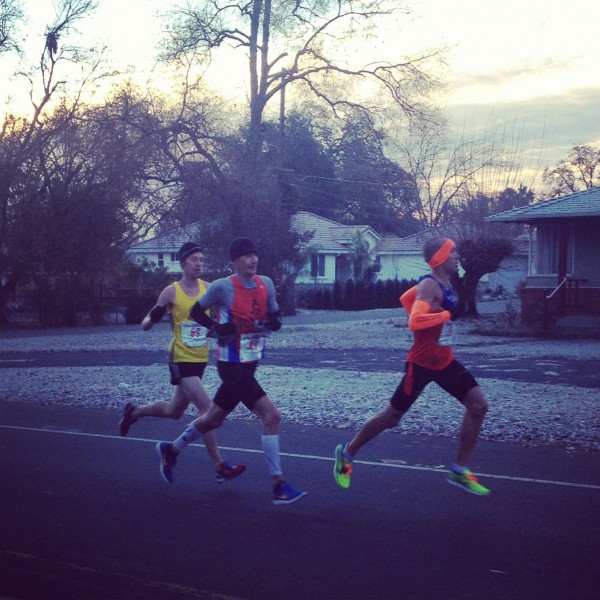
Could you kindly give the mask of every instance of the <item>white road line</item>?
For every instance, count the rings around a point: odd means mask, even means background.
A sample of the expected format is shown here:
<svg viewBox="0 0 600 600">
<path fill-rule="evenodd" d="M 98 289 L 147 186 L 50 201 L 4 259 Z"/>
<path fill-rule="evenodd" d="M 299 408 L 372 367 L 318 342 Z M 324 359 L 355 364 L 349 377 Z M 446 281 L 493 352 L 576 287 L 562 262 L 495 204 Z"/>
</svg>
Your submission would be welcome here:
<svg viewBox="0 0 600 600">
<path fill-rule="evenodd" d="M 40 428 L 0 425 L 0 429 L 5 429 L 69 435 L 98 438 L 151 443 L 155 444 L 158 440 L 145 438 L 129 437 L 124 438 L 119 436 L 102 434 L 96 434 L 85 432 L 54 428 Z M 600 490 L 600 485 L 541 479 L 477 472 L 477 476 L 492 479 L 506 480 L 518 482 L 539 484 L 584 489 Z M 387 468 L 443 473 L 447 470 L 442 468 L 373 461 L 354 460 L 354 464 Z M 315 455 L 281 452 L 282 456 L 312 460 L 332 462 L 334 456 L 319 456 Z M 261 449 L 246 448 L 220 445 L 219 449 L 256 454 L 263 454 Z M 192 446 L 205 447 L 201 444 L 193 443 Z"/>
<path fill-rule="evenodd" d="M 24 358 L 22 359 L 2 359 L 1 358 L 0 363 L 14 363 L 16 362 L 21 363 L 28 362 L 32 362 L 36 359 L 30 359 Z"/>
</svg>

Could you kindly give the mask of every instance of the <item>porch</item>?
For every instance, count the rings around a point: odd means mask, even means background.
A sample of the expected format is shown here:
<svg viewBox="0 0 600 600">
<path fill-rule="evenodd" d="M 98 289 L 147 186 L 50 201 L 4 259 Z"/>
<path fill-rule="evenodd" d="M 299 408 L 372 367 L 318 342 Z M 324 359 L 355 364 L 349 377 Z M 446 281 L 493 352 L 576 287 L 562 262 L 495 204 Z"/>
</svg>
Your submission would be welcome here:
<svg viewBox="0 0 600 600">
<path fill-rule="evenodd" d="M 600 337 L 600 287 L 592 287 L 588 285 L 587 279 L 570 276 L 566 276 L 553 288 L 528 285 L 521 290 L 521 323 L 531 327 L 546 335 L 582 337 Z"/>
</svg>

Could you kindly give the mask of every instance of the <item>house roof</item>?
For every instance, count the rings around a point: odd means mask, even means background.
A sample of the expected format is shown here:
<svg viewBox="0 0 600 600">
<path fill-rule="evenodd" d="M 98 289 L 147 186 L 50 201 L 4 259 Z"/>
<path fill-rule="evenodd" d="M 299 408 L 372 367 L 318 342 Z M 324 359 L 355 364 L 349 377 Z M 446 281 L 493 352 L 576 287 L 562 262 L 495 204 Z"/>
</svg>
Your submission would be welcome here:
<svg viewBox="0 0 600 600">
<path fill-rule="evenodd" d="M 148 252 L 152 253 L 157 252 L 169 253 L 178 251 L 182 244 L 188 241 L 193 241 L 197 236 L 197 224 L 194 223 L 188 226 L 174 229 L 144 241 L 137 243 L 129 248 L 129 252 Z"/>
<path fill-rule="evenodd" d="M 302 211 L 292 216 L 292 225 L 298 233 L 314 232 L 313 236 L 306 245 L 313 245 L 326 252 L 347 253 L 353 251 L 353 242 L 358 237 L 370 234 L 378 241 L 382 238 L 369 225 L 357 225 L 349 226 L 338 223 L 312 213 Z M 183 243 L 197 238 L 198 223 L 194 223 L 185 227 L 174 229 L 147 240 L 140 242 L 129 248 L 129 252 L 160 253 L 177 252 Z"/>
<path fill-rule="evenodd" d="M 600 217 L 600 187 L 594 187 L 583 191 L 553 199 L 513 209 L 488 217 L 488 221 L 503 222 L 520 222 L 524 223 L 544 219 L 575 218 Z"/>
<path fill-rule="evenodd" d="M 352 245 L 355 239 L 369 233 L 379 241 L 381 238 L 369 225 L 357 225 L 349 226 L 338 223 L 309 212 L 301 211 L 292 216 L 292 226 L 298 233 L 313 232 L 313 237 L 305 244 L 311 246 L 317 246 L 320 250 L 343 253 L 346 253 L 352 250 Z"/>
<path fill-rule="evenodd" d="M 383 239 L 378 247 L 378 252 L 396 254 L 400 253 L 405 254 L 422 254 L 424 243 L 429 239 L 436 237 L 447 237 L 456 240 L 460 240 L 463 236 L 462 230 L 464 227 L 458 223 L 449 223 L 441 226 L 430 228 L 403 238 L 393 237 L 387 237 Z"/>
<path fill-rule="evenodd" d="M 292 216 L 292 225 L 298 233 L 314 232 L 313 237 L 304 245 L 317 247 L 323 253 L 347 254 L 353 252 L 353 243 L 356 238 L 370 233 L 376 241 L 376 253 L 381 254 L 408 254 L 421 255 L 424 242 L 432 237 L 441 236 L 459 240 L 463 237 L 464 226 L 459 223 L 451 223 L 425 230 L 403 238 L 392 236 L 383 238 L 368 225 L 344 225 L 309 212 L 301 211 Z M 193 223 L 186 226 L 173 229 L 150 239 L 137 243 L 129 248 L 129 252 L 138 253 L 176 253 L 184 242 L 199 239 L 199 223 Z M 527 250 L 527 237 L 515 246 L 517 246 L 516 254 Z M 512 212 L 508 211 L 498 216 Z"/>
</svg>

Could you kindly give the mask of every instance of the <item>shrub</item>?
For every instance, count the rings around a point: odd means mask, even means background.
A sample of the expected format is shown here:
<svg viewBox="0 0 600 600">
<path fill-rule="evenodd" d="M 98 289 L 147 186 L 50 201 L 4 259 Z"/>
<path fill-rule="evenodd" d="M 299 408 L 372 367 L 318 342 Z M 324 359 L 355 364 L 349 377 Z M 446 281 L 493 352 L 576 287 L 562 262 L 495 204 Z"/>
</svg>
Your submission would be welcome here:
<svg viewBox="0 0 600 600">
<path fill-rule="evenodd" d="M 332 305 L 333 309 L 338 310 L 342 310 L 344 306 L 342 286 L 341 282 L 337 279 L 334 284 L 332 298 Z"/>
<path fill-rule="evenodd" d="M 348 279 L 344 287 L 343 302 L 342 301 L 343 310 L 348 311 L 355 310 L 355 285 L 353 279 Z"/>
</svg>

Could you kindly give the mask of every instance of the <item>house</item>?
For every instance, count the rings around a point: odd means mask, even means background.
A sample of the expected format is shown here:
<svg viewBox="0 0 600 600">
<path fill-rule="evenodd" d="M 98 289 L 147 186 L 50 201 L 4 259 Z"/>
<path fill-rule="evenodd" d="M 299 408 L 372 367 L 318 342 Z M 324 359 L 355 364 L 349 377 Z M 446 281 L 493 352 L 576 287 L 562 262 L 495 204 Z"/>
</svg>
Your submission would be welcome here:
<svg viewBox="0 0 600 600">
<path fill-rule="evenodd" d="M 423 273 L 426 266 L 421 256 L 423 241 L 417 236 L 405 244 L 397 245 L 401 238 L 383 238 L 368 225 L 344 225 L 309 212 L 300 211 L 292 217 L 292 227 L 301 234 L 309 233 L 312 237 L 299 248 L 306 254 L 306 263 L 297 276 L 296 283 L 302 285 L 332 285 L 336 280 L 345 281 L 354 276 L 354 261 L 358 253 L 362 253 L 379 279 L 412 278 Z M 128 249 L 128 257 L 134 262 L 141 263 L 146 261 L 174 273 L 180 272 L 177 251 L 185 241 L 202 239 L 201 228 L 199 222 L 184 227 L 175 229 L 136 244 Z"/>
<path fill-rule="evenodd" d="M 513 240 L 514 248 L 513 253 L 502 261 L 498 269 L 494 272 L 483 275 L 480 280 L 478 286 L 479 291 L 484 292 L 488 290 L 495 292 L 501 289 L 509 296 L 514 296 L 518 294 L 520 289 L 524 283 L 528 270 L 529 240 L 529 236 L 525 234 L 519 236 Z"/>
<path fill-rule="evenodd" d="M 201 239 L 200 234 L 198 223 L 196 223 L 190 225 L 174 229 L 165 233 L 141 242 L 129 248 L 127 253 L 130 260 L 137 263 L 142 263 L 145 261 L 159 267 L 164 267 L 168 272 L 179 273 L 181 270 L 179 262 L 178 251 L 182 244 L 188 241 L 193 240 Z"/>
<path fill-rule="evenodd" d="M 554 311 L 555 316 L 580 315 L 600 315 L 600 234 L 600 187 L 595 187 L 580 192 L 514 209 L 488 217 L 489 222 L 522 223 L 528 225 L 530 236 L 528 270 L 521 296 L 522 322 L 531 324 L 544 308 Z"/>
<path fill-rule="evenodd" d="M 293 216 L 291 223 L 293 229 L 300 234 L 309 234 L 310 238 L 299 247 L 306 257 L 305 264 L 296 277 L 296 285 L 333 285 L 336 280 L 344 282 L 355 275 L 355 263 L 361 259 L 364 267 L 370 267 L 375 279 L 384 281 L 389 279 L 408 280 L 417 279 L 429 270 L 422 256 L 423 245 L 428 238 L 442 236 L 460 239 L 462 227 L 458 224 L 449 224 L 402 238 L 381 236 L 368 225 L 344 225 L 306 211 L 300 211 Z M 128 252 L 130 259 L 139 263 L 145 260 L 175 273 L 180 271 L 177 253 L 181 244 L 191 239 L 202 240 L 201 227 L 198 222 L 179 229 L 175 229 L 132 246 Z M 512 293 L 526 274 L 525 265 L 526 259 L 522 253 L 504 261 L 500 269 L 484 283 L 495 289 L 500 283 L 507 292 Z"/>
<path fill-rule="evenodd" d="M 404 237 L 381 237 L 368 226 L 345 226 L 309 212 L 299 212 L 293 217 L 292 226 L 300 233 L 313 233 L 312 238 L 300 248 L 307 254 L 306 265 L 296 280 L 296 284 L 332 284 L 336 280 L 345 281 L 352 276 L 352 266 L 357 246 L 357 240 L 362 240 L 369 249 L 369 259 L 372 264 L 375 280 L 402 279 L 410 280 L 417 279 L 429 270 L 422 256 L 423 246 L 426 240 L 436 236 L 443 236 L 458 240 L 464 236 L 464 226 L 458 223 L 452 223 Z M 502 262 L 498 271 L 482 276 L 481 287 L 496 290 L 501 286 L 508 294 L 515 294 L 527 272 L 528 239 L 516 239 L 515 244 L 515 252 Z"/>
<path fill-rule="evenodd" d="M 369 225 L 347 226 L 307 212 L 300 212 L 292 217 L 292 227 L 300 233 L 311 233 L 311 239 L 300 247 L 307 255 L 306 265 L 300 272 L 296 281 L 300 284 L 333 284 L 337 279 L 344 281 L 353 276 L 353 261 L 358 247 L 376 262 L 373 252 L 382 239 Z M 172 230 L 132 246 L 128 250 L 128 257 L 134 262 L 141 263 L 146 261 L 160 267 L 165 267 L 168 272 L 180 272 L 177 251 L 185 241 L 202 239 L 201 228 L 199 222 L 184 227 Z"/>
<path fill-rule="evenodd" d="M 460 236 L 456 226 L 452 224 L 437 228 L 430 228 L 421 232 L 402 238 L 396 237 L 389 237 L 383 238 L 376 251 L 381 268 L 378 274 L 378 279 L 403 279 L 410 280 L 419 278 L 430 270 L 422 256 L 423 246 L 429 238 L 440 236 L 459 240 Z"/>
<path fill-rule="evenodd" d="M 464 234 L 458 229 L 459 225 L 449 225 L 431 229 L 403 238 L 392 237 L 383 239 L 381 244 L 377 251 L 380 258 L 381 268 L 379 279 L 417 279 L 427 272 L 428 268 L 422 256 L 422 251 L 425 241 L 435 236 L 445 236 L 459 241 Z M 503 260 L 496 272 L 486 274 L 480 279 L 479 287 L 482 291 L 488 288 L 495 291 L 501 288 L 509 295 L 514 295 L 524 279 L 527 272 L 528 239 L 517 238 L 514 242 L 514 251 L 512 255 Z"/>
<path fill-rule="evenodd" d="M 354 272 L 353 262 L 358 252 L 362 252 L 369 262 L 373 263 L 375 272 L 378 270 L 378 257 L 375 252 L 382 239 L 369 225 L 343 225 L 312 213 L 303 211 L 295 214 L 292 218 L 291 224 L 293 229 L 300 234 L 310 233 L 310 239 L 301 245 L 300 250 L 306 254 L 307 258 L 305 266 L 299 273 L 296 279 L 296 284 L 333 284 L 336 280 L 345 281 L 353 276 Z"/>
</svg>

